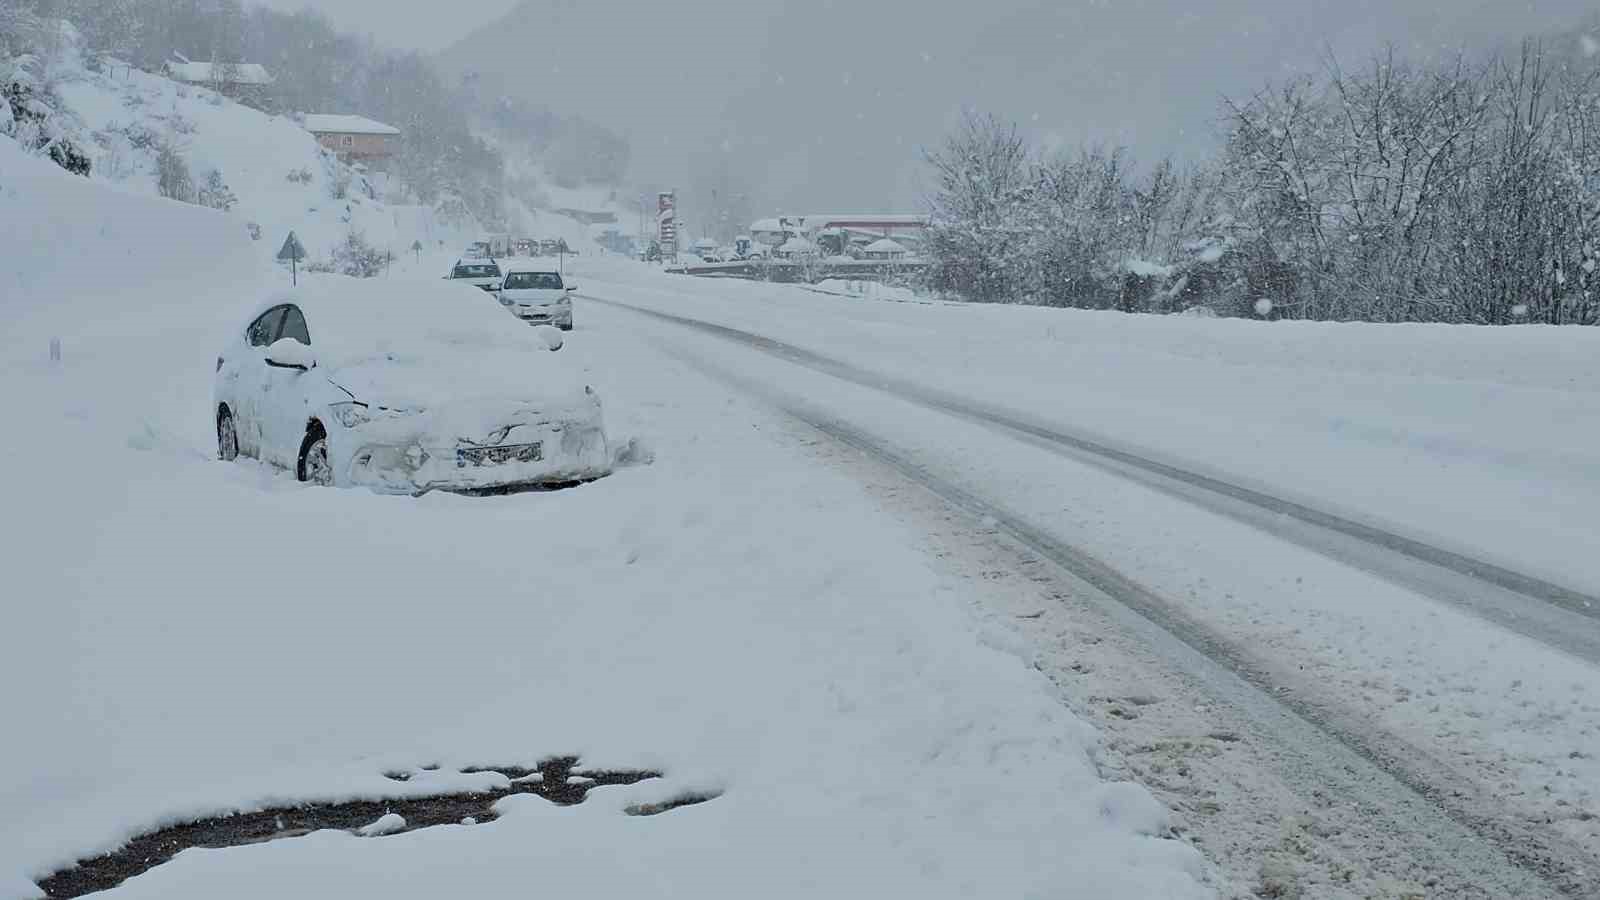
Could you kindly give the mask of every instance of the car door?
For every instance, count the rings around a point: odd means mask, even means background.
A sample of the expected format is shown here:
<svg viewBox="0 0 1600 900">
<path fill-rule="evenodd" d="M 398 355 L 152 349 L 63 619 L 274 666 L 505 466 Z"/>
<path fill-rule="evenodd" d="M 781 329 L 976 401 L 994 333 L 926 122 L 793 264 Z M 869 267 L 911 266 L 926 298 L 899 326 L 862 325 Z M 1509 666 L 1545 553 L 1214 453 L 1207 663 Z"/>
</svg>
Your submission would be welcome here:
<svg viewBox="0 0 1600 900">
<path fill-rule="evenodd" d="M 247 347 L 244 358 L 240 361 L 235 397 L 237 407 L 234 411 L 236 430 L 242 454 L 263 459 L 263 411 L 266 398 L 265 392 L 269 371 L 265 361 L 267 347 L 277 339 L 287 307 L 280 305 L 267 310 L 246 328 Z"/>
<path fill-rule="evenodd" d="M 295 467 L 310 415 L 311 391 L 317 376 L 299 369 L 266 364 L 263 355 L 264 373 L 261 395 L 263 399 L 260 417 L 262 429 L 262 459 L 287 468 Z M 309 328 L 301 309 L 288 304 L 284 308 L 276 340 L 293 339 L 311 347 Z"/>
</svg>

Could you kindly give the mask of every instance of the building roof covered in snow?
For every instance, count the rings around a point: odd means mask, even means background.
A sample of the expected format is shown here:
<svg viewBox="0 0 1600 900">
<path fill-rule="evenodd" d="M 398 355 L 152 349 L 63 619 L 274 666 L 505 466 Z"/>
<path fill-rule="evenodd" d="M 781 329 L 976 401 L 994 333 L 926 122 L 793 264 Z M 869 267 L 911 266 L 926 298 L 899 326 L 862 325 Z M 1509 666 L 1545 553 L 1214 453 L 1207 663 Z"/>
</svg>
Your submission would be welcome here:
<svg viewBox="0 0 1600 900">
<path fill-rule="evenodd" d="M 883 238 L 870 244 L 865 248 L 865 252 L 872 253 L 904 253 L 908 252 L 906 247 L 899 243 L 889 238 Z"/>
<path fill-rule="evenodd" d="M 275 79 L 262 65 L 251 63 L 215 64 L 208 62 L 182 62 L 167 62 L 166 71 L 170 78 L 194 84 L 207 84 L 222 83 L 238 85 L 269 85 L 275 83 Z"/>
<path fill-rule="evenodd" d="M 357 134 L 397 136 L 401 134 L 399 129 L 358 115 L 306 114 L 303 123 L 306 130 L 314 134 Z"/>
<path fill-rule="evenodd" d="M 818 252 L 818 246 L 805 238 L 795 237 L 788 240 L 778 248 L 778 252 L 789 254 L 814 254 Z"/>
</svg>

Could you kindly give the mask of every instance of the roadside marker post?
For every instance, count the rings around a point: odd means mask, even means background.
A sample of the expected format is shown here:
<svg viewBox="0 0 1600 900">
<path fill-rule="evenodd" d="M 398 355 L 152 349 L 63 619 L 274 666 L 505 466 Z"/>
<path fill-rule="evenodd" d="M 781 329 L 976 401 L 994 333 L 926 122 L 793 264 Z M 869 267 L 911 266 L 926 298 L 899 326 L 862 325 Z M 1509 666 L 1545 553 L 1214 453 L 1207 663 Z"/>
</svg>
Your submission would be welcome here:
<svg viewBox="0 0 1600 900">
<path fill-rule="evenodd" d="M 292 284 L 297 287 L 297 272 L 298 262 L 305 258 L 305 250 L 295 233 L 291 230 L 277 256 L 278 261 L 287 260 L 291 262 Z"/>
</svg>

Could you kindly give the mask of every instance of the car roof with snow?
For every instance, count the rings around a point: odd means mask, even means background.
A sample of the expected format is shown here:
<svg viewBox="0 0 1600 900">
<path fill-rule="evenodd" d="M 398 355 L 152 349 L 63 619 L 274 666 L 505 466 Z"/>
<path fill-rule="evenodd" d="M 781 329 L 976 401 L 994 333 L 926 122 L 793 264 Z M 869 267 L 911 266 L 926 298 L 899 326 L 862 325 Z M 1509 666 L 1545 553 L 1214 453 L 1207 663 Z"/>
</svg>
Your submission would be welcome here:
<svg viewBox="0 0 1600 900">
<path fill-rule="evenodd" d="M 403 281 L 354 279 L 337 276 L 303 276 L 300 288 L 269 291 L 257 304 L 242 328 L 272 306 L 291 304 L 302 309 L 318 363 L 334 368 L 380 357 L 410 356 L 426 352 L 436 358 L 460 355 L 471 357 L 494 351 L 508 351 L 545 361 L 553 356 L 537 334 L 507 314 L 493 298 L 475 287 L 443 281 Z"/>
<path fill-rule="evenodd" d="M 508 262 L 504 264 L 503 271 L 507 274 L 515 273 L 560 274 L 556 267 L 551 267 L 548 263 L 528 261 Z"/>
</svg>

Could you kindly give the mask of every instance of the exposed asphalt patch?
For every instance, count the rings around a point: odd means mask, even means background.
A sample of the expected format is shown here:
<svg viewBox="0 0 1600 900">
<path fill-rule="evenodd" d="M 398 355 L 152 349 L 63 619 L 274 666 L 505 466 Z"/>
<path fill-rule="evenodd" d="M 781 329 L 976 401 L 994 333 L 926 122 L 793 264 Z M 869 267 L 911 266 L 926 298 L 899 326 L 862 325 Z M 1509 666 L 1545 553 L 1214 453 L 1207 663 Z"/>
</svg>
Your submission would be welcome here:
<svg viewBox="0 0 1600 900">
<path fill-rule="evenodd" d="M 511 780 L 508 786 L 479 791 L 423 797 L 306 804 L 210 818 L 138 835 L 112 853 L 82 860 L 37 882 L 50 900 L 79 897 L 112 888 L 170 860 L 183 850 L 194 848 L 228 848 L 302 836 L 319 830 L 336 829 L 356 833 L 387 815 L 396 814 L 404 820 L 401 826 L 374 835 L 398 834 L 435 826 L 481 824 L 497 819 L 492 806 L 503 797 L 529 793 L 563 806 L 582 804 L 591 788 L 632 784 L 663 776 L 659 771 L 576 769 L 578 757 L 547 758 L 532 769 L 512 766 L 471 767 L 462 773 L 497 772 Z M 631 805 L 624 810 L 628 815 L 649 816 L 714 799 L 718 794 L 694 791 L 657 803 Z M 410 780 L 411 773 L 388 772 L 385 777 L 402 782 Z"/>
</svg>

